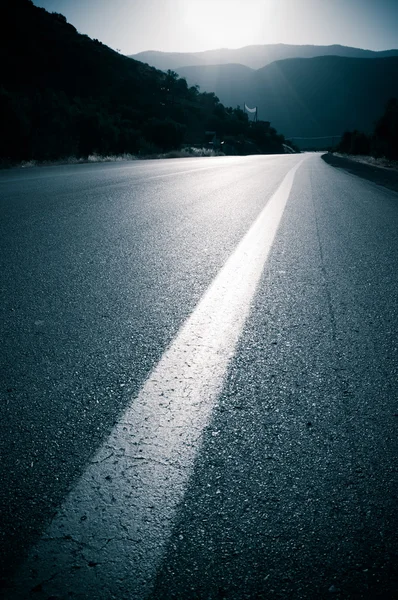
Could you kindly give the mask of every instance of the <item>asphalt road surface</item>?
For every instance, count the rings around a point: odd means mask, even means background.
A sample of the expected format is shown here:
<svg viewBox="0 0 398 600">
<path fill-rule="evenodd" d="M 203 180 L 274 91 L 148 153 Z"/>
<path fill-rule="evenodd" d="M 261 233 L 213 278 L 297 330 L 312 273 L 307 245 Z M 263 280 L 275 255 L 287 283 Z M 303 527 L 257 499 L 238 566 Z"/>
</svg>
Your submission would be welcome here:
<svg viewBox="0 0 398 600">
<path fill-rule="evenodd" d="M 155 600 L 160 599 L 392 599 L 397 597 L 398 247 L 398 194 L 324 163 L 318 154 L 112 163 L 8 170 L 0 173 L 1 354 L 0 475 L 0 559 L 3 598 Z"/>
</svg>

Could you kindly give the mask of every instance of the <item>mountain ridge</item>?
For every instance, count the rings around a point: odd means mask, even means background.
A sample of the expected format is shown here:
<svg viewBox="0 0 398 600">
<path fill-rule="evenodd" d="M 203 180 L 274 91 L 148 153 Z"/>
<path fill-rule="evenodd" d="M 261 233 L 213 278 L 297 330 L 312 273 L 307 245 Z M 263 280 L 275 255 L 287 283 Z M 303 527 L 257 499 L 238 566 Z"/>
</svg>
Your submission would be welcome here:
<svg viewBox="0 0 398 600">
<path fill-rule="evenodd" d="M 258 70 L 254 71 L 240 65 L 210 65 L 180 68 L 176 72 L 186 79 L 189 85 L 199 85 L 202 90 L 214 92 L 222 102 L 232 106 L 247 104 L 251 106 L 258 106 L 259 118 L 271 121 L 277 129 L 285 132 L 287 137 L 314 137 L 328 135 L 341 136 L 345 130 L 357 129 L 370 133 L 373 129 L 374 122 L 382 113 L 389 98 L 398 96 L 398 56 L 385 57 L 372 59 L 334 56 L 320 56 L 322 57 L 286 59 L 273 62 Z"/>
<path fill-rule="evenodd" d="M 255 69 L 261 68 L 274 61 L 290 58 L 310 58 L 329 55 L 363 58 L 379 58 L 391 56 L 398 56 L 398 49 L 390 49 L 378 51 L 345 46 L 339 44 L 329 45 L 302 45 L 280 44 L 266 44 L 262 45 L 252 45 L 234 49 L 223 48 L 198 52 L 165 52 L 154 50 L 146 51 L 130 55 L 129 57 L 151 65 L 162 70 L 172 69 L 198 65 L 211 65 L 237 63 Z"/>
</svg>

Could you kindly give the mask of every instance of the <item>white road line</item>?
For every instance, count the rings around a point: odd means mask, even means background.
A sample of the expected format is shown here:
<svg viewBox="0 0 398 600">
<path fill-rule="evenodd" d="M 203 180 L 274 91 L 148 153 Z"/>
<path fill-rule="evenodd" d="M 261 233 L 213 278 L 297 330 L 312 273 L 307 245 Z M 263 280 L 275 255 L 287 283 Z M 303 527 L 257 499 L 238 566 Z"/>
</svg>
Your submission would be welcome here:
<svg viewBox="0 0 398 600">
<path fill-rule="evenodd" d="M 36 587 L 35 598 L 47 598 L 53 594 L 66 599 L 71 591 L 74 599 L 143 599 L 149 594 L 167 540 L 171 532 L 176 507 L 182 499 L 201 441 L 202 431 L 209 423 L 212 411 L 223 385 L 224 377 L 250 309 L 250 305 L 285 208 L 300 161 L 286 176 L 278 189 L 228 260 L 151 374 L 83 475 L 72 490 L 45 534 L 33 550 L 18 574 L 13 598 L 27 598 L 31 588 Z"/>
</svg>

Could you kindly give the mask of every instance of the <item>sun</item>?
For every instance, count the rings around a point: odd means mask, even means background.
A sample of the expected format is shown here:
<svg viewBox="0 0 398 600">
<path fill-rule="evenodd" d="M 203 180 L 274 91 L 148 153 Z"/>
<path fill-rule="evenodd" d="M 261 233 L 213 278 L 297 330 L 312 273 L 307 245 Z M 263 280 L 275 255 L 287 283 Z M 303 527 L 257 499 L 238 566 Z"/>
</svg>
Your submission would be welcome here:
<svg viewBox="0 0 398 600">
<path fill-rule="evenodd" d="M 268 11 L 273 0 L 220 0 L 185 0 L 181 6 L 186 34 L 188 36 L 193 49 L 210 49 L 224 47 L 235 48 L 245 45 L 257 43 L 262 31 L 265 18 L 265 11 Z"/>
</svg>

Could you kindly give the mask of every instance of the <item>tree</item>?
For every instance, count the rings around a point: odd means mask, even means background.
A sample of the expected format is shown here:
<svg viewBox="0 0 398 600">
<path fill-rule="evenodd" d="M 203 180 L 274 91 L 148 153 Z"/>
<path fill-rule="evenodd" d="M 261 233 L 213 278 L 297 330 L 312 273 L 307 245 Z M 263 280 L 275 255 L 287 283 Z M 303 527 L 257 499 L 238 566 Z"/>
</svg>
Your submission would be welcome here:
<svg viewBox="0 0 398 600">
<path fill-rule="evenodd" d="M 393 159 L 398 159 L 398 100 L 395 98 L 391 98 L 387 104 L 383 115 L 376 124 L 373 142 L 373 150 L 376 155 L 384 155 L 388 158 Z"/>
<path fill-rule="evenodd" d="M 161 151 L 167 151 L 178 148 L 181 144 L 184 138 L 185 127 L 169 118 L 162 120 L 155 118 L 151 118 L 144 127 L 145 138 L 157 146 Z"/>
<path fill-rule="evenodd" d="M 370 153 L 371 145 L 371 139 L 365 134 L 356 130 L 352 131 L 346 131 L 343 135 L 336 149 L 340 152 L 349 154 L 358 155 L 367 155 Z"/>
</svg>

